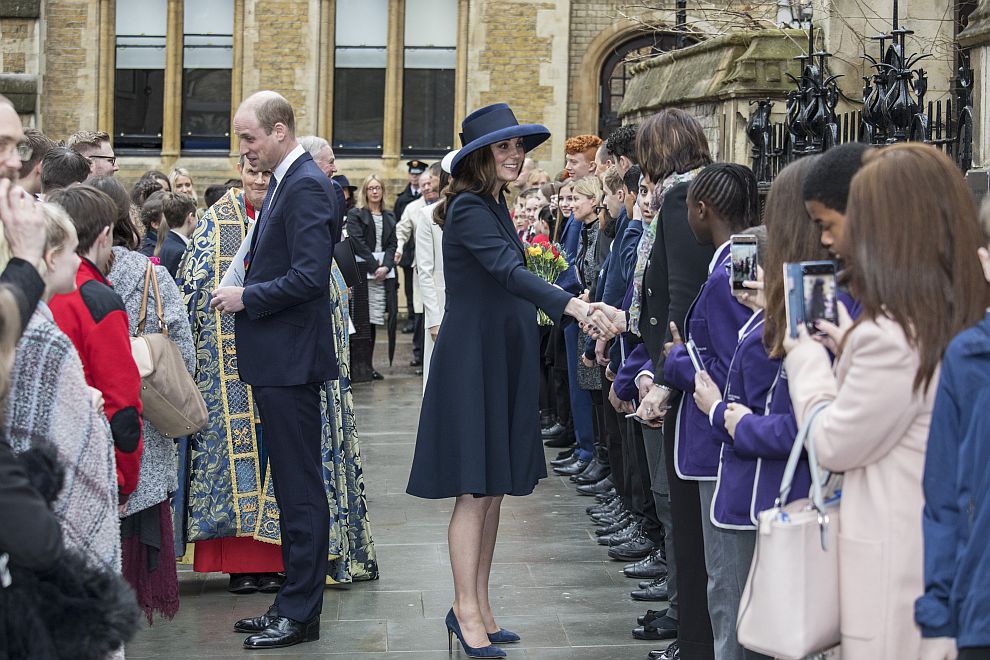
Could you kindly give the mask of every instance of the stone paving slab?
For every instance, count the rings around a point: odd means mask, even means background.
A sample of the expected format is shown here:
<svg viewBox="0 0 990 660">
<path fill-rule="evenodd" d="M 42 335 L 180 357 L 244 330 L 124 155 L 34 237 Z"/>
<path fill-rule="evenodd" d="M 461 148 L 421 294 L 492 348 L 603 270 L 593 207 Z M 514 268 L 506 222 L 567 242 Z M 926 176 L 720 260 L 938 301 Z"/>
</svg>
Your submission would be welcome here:
<svg viewBox="0 0 990 660">
<path fill-rule="evenodd" d="M 186 660 L 258 657 L 435 660 L 467 658 L 455 641 L 453 655 L 449 656 L 443 619 L 453 597 L 445 534 L 453 500 L 423 501 L 404 494 L 414 443 L 421 389 L 419 380 L 408 366 L 408 345 L 401 341 L 393 368 L 378 366 L 387 380 L 354 387 L 371 522 L 382 576 L 378 581 L 326 589 L 320 641 L 286 649 L 261 652 L 239 648 L 244 636 L 233 632 L 230 625 L 237 619 L 262 613 L 271 602 L 271 595 L 234 596 L 226 592 L 226 575 L 192 573 L 188 567 L 180 567 L 181 609 L 175 619 L 145 627 L 127 649 L 127 657 Z M 637 584 L 621 575 L 622 563 L 609 560 L 605 548 L 597 545 L 584 509 L 593 499 L 575 496 L 573 486 L 565 478 L 549 477 L 527 498 L 505 498 L 491 585 L 492 604 L 500 625 L 521 634 L 523 642 L 505 647 L 509 660 L 644 660 L 648 651 L 666 643 L 634 641 L 629 632 L 646 608 L 661 609 L 664 603 L 634 603 L 627 594 Z"/>
</svg>

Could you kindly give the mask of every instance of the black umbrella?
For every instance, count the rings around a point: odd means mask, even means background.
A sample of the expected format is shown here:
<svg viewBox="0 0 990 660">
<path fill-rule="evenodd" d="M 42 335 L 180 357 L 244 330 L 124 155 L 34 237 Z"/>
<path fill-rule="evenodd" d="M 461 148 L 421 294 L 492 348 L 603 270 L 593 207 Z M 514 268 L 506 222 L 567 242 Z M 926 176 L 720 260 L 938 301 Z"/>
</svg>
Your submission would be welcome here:
<svg viewBox="0 0 990 660">
<path fill-rule="evenodd" d="M 388 354 L 390 367 L 392 365 L 396 346 L 397 322 L 398 299 L 397 292 L 397 281 L 395 278 L 385 279 L 386 301 L 386 324 L 388 336 Z"/>
</svg>

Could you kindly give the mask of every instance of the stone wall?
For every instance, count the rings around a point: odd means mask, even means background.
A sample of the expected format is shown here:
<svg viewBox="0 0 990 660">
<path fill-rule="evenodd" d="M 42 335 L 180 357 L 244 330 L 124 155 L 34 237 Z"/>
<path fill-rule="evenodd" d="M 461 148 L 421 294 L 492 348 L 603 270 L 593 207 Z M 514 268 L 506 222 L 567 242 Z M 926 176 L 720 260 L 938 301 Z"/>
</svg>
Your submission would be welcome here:
<svg viewBox="0 0 990 660">
<path fill-rule="evenodd" d="M 282 93 L 295 108 L 298 134 L 315 132 L 318 110 L 319 21 L 319 3 L 311 0 L 245 0 L 243 40 L 244 58 L 242 81 L 244 97 L 260 89 L 271 89 Z"/>
<path fill-rule="evenodd" d="M 570 0 L 472 0 L 470 9 L 472 18 L 469 39 L 467 95 L 467 113 L 490 103 L 505 102 L 511 106 L 521 123 L 544 123 L 551 131 L 553 137 L 533 154 L 537 160 L 543 161 L 563 152 L 563 142 L 566 137 L 566 117 L 562 111 L 567 101 L 567 52 Z"/>
<path fill-rule="evenodd" d="M 50 0 L 46 3 L 42 23 L 42 32 L 46 49 L 42 56 L 41 113 L 40 127 L 50 137 L 59 140 L 80 129 L 96 129 L 97 123 L 99 40 L 98 3 L 91 0 Z"/>
</svg>

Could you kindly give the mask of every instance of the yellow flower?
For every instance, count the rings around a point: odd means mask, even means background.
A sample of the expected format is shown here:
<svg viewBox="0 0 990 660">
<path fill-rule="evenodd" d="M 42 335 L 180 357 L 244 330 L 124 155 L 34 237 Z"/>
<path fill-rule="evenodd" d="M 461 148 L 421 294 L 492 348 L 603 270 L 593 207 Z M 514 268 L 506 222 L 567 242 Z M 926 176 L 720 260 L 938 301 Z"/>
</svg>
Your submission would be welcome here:
<svg viewBox="0 0 990 660">
<path fill-rule="evenodd" d="M 535 246 L 531 246 L 527 248 L 529 256 L 536 257 L 540 256 L 541 251 L 539 247 Z"/>
<path fill-rule="evenodd" d="M 557 267 L 561 269 L 562 271 L 566 269 L 568 265 L 567 261 L 561 256 L 556 258 L 556 263 Z"/>
</svg>

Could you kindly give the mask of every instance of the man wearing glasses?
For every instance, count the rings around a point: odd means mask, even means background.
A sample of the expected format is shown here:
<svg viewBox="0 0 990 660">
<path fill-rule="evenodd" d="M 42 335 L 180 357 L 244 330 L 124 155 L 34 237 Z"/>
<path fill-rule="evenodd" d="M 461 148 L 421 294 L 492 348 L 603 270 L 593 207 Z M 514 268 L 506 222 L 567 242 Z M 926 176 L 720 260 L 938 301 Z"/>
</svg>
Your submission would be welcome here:
<svg viewBox="0 0 990 660">
<path fill-rule="evenodd" d="M 110 137 L 106 132 L 98 131 L 87 131 L 83 130 L 72 134 L 66 141 L 66 146 L 78 152 L 90 160 L 92 176 L 114 175 L 119 169 L 116 163 L 116 157 L 110 142 Z"/>
</svg>

